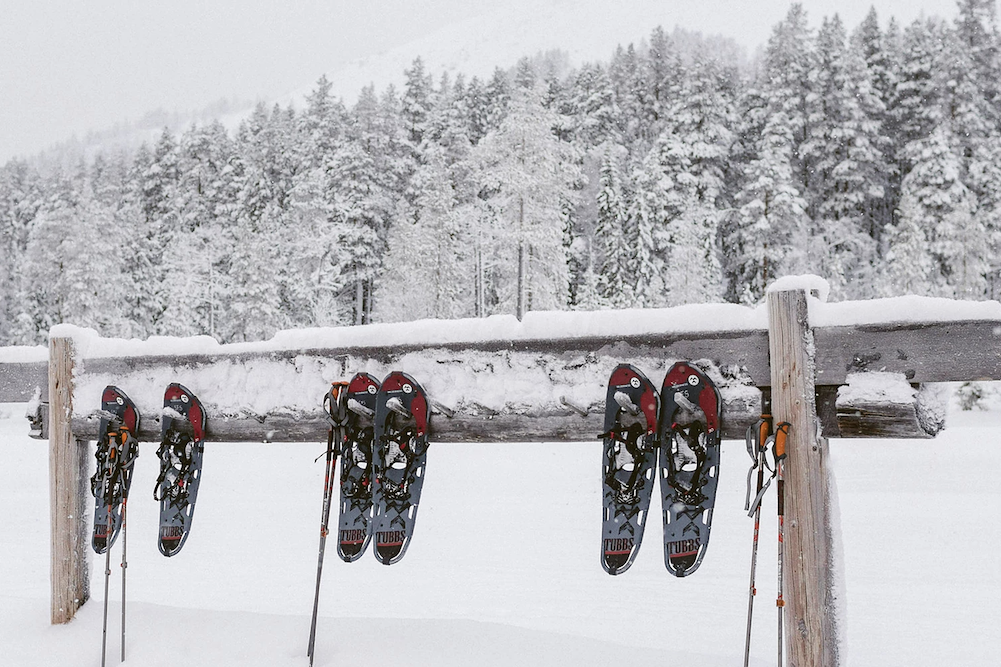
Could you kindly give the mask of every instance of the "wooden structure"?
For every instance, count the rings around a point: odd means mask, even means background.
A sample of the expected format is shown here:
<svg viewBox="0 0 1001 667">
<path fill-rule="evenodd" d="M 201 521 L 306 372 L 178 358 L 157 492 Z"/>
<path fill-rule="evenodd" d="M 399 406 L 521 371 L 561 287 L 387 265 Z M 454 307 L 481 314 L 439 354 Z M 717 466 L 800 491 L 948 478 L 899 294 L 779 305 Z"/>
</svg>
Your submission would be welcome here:
<svg viewBox="0 0 1001 667">
<path fill-rule="evenodd" d="M 613 365 L 626 360 L 652 372 L 682 358 L 699 362 L 720 380 L 725 407 L 724 437 L 739 439 L 760 414 L 762 397 L 770 399 L 774 420 L 792 422 L 786 467 L 786 614 L 787 664 L 799 667 L 838 665 L 837 593 L 831 574 L 835 548 L 830 522 L 835 499 L 830 493 L 827 437 L 933 437 L 942 423 L 920 417 L 927 393 L 916 390 L 924 383 L 1001 379 L 1001 311 L 990 310 L 988 317 L 914 323 L 889 322 L 813 327 L 809 320 L 809 298 L 801 287 L 768 293 L 766 324 L 729 330 L 723 321 L 715 331 L 642 335 L 606 334 L 560 338 L 479 340 L 469 343 L 380 347 L 362 346 L 176 356 L 81 357 L 74 354 L 72 338 L 51 337 L 49 363 L 0 364 L 0 400 L 24 400 L 37 387 L 49 402 L 40 406 L 35 425 L 50 442 L 52 529 L 52 623 L 67 622 L 88 597 L 88 570 L 85 558 L 87 441 L 97 437 L 97 419 L 73 410 L 73 403 L 98 404 L 87 392 L 111 382 L 128 388 L 133 400 L 159 400 L 164 382 L 152 396 L 137 396 L 132 386 L 161 378 L 182 379 L 197 390 L 209 413 L 208 441 L 322 441 L 327 429 L 317 400 L 312 410 L 233 410 L 222 406 L 191 377 L 227 366 L 241 366 L 249 374 L 302 374 L 304 368 L 320 367 L 330 381 L 363 369 L 377 375 L 397 368 L 424 377 L 412 364 L 432 364 L 440 386 L 424 383 L 433 399 L 457 382 L 459 399 L 438 404 L 430 438 L 436 442 L 591 441 L 601 429 L 605 381 Z M 526 403 L 489 404 L 479 388 L 503 369 L 510 374 L 531 374 L 550 389 L 542 398 Z M 889 372 L 906 389 L 903 400 L 860 395 L 846 401 L 840 388 L 851 384 L 854 373 Z M 148 417 L 138 437 L 145 442 L 159 440 L 159 421 Z M 582 395 L 569 389 L 586 387 Z"/>
</svg>

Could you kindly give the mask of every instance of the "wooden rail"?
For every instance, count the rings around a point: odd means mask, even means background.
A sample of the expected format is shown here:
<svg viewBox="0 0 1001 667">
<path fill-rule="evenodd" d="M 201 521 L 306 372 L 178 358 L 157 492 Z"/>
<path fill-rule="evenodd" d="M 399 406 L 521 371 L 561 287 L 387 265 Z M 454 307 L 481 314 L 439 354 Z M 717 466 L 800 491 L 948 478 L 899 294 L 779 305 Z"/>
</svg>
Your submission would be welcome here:
<svg viewBox="0 0 1001 667">
<path fill-rule="evenodd" d="M 759 414 L 763 400 L 770 401 L 776 420 L 792 422 L 786 468 L 787 664 L 808 667 L 839 665 L 838 600 L 830 572 L 838 549 L 830 522 L 836 514 L 829 479 L 827 437 L 931 437 L 943 424 L 927 417 L 922 402 L 942 400 L 920 388 L 928 383 L 1001 379 L 1001 317 L 920 323 L 878 323 L 814 327 L 809 322 L 809 300 L 800 288 L 769 293 L 767 326 L 684 333 L 609 334 L 524 340 L 506 339 L 421 345 L 358 345 L 230 352 L 225 347 L 208 355 L 76 356 L 71 338 L 51 337 L 49 362 L 0 364 L 0 400 L 26 400 L 41 389 L 50 443 L 53 550 L 53 623 L 66 622 L 88 597 L 88 571 L 80 547 L 86 544 L 86 441 L 97 437 L 97 419 L 84 406 L 97 406 L 104 384 L 119 384 L 138 402 L 145 416 L 139 440 L 159 440 L 159 401 L 167 381 L 183 381 L 197 391 L 209 415 L 209 441 L 322 441 L 327 433 L 319 402 L 328 382 L 364 370 L 378 376 L 399 368 L 419 378 L 437 405 L 430 438 L 437 442 L 590 441 L 601 429 L 605 382 L 614 365 L 626 360 L 645 370 L 656 383 L 673 360 L 694 360 L 717 380 L 725 403 L 724 436 L 738 439 Z M 252 406 L 255 392 L 273 382 L 295 383 L 308 400 L 286 405 Z M 885 372 L 900 390 L 891 398 L 846 392 L 859 373 Z M 500 401 L 490 382 L 525 383 Z"/>
<path fill-rule="evenodd" d="M 817 404 L 824 437 L 932 437 L 941 426 L 920 423 L 922 393 L 911 403 L 838 404 L 838 391 L 851 373 L 874 371 L 901 373 L 913 385 L 953 381 L 1001 379 L 1001 355 L 996 346 L 984 346 L 983 341 L 998 340 L 999 323 L 992 320 L 914 324 L 878 324 L 855 327 L 814 328 Z M 703 359 L 722 367 L 739 368 L 744 382 L 766 391 L 770 388 L 767 330 L 704 333 L 686 336 L 609 337 L 554 341 L 490 341 L 476 345 L 443 345 L 436 349 L 440 364 L 462 366 L 464 352 L 493 352 L 503 364 L 511 354 L 548 356 L 566 366 L 596 367 L 625 359 L 655 367 L 673 359 Z M 592 401 L 560 403 L 557 399 L 544 406 L 485 406 L 473 392 L 464 404 L 444 405 L 453 416 L 434 421 L 433 439 L 442 442 L 567 441 L 590 440 L 600 429 L 599 385 L 592 375 L 584 380 L 593 384 Z M 156 356 L 84 359 L 79 370 L 82 376 L 103 377 L 127 387 L 129 379 L 157 367 L 173 378 L 185 378 L 223 363 L 238 365 L 266 361 L 293 369 L 302 363 L 332 363 L 344 378 L 356 368 L 405 369 L 407 355 L 426 348 L 397 346 L 392 348 L 365 347 L 169 357 Z M 318 404 L 297 410 L 281 408 L 262 413 L 220 410 L 211 393 L 204 398 L 214 419 L 209 423 L 208 438 L 215 441 L 321 441 L 327 429 Z M 0 364 L 0 401 L 27 401 L 37 389 L 44 398 L 48 396 L 47 362 Z M 736 390 L 722 387 L 726 408 L 725 437 L 737 439 L 756 417 L 757 404 L 737 383 Z M 73 431 L 86 440 L 96 438 L 97 420 L 78 409 L 73 418 Z M 160 433 L 154 409 L 144 423 L 140 439 L 156 442 Z M 568 371 L 553 364 L 561 374 Z"/>
</svg>

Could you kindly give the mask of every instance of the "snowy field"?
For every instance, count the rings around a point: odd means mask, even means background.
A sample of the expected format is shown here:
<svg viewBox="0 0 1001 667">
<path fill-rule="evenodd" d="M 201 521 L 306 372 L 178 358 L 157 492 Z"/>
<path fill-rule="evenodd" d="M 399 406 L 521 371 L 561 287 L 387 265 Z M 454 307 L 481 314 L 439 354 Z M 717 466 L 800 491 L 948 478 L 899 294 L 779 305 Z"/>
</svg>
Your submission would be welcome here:
<svg viewBox="0 0 1001 667">
<path fill-rule="evenodd" d="M 442 445 L 432 447 L 415 537 L 403 562 L 387 568 L 371 557 L 345 565 L 327 548 L 315 664 L 498 665 L 605 665 L 612 661 L 730 667 L 742 661 L 752 525 L 742 510 L 748 458 L 741 441 L 724 442 L 719 493 L 710 549 L 700 570 L 687 580 L 670 577 L 663 566 L 659 524 L 651 520 L 643 548 L 630 571 L 611 578 L 600 567 L 600 444 Z M 847 666 L 997 665 L 1001 657 L 1001 584 L 997 554 L 1001 544 L 1001 409 L 988 411 L 951 411 L 948 429 L 934 441 L 832 441 L 832 453 L 839 493 L 847 594 L 845 609 Z M 323 468 L 323 444 L 259 445 L 209 443 L 192 536 L 179 556 L 165 560 L 156 549 L 156 504 L 150 497 L 158 466 L 151 443 L 142 446 L 129 507 L 129 563 L 128 666 L 304 667 L 315 574 Z M 49 625 L 49 526 L 47 443 L 28 439 L 23 405 L 0 406 L 0 503 L 4 507 L 0 561 L 0 664 L 20 667 L 100 665 L 104 558 L 91 554 L 91 599 L 65 627 Z M 775 665 L 775 497 L 768 493 L 762 530 L 752 665 Z M 117 664 L 120 608 L 120 541 L 114 547 L 108 664 Z"/>
</svg>

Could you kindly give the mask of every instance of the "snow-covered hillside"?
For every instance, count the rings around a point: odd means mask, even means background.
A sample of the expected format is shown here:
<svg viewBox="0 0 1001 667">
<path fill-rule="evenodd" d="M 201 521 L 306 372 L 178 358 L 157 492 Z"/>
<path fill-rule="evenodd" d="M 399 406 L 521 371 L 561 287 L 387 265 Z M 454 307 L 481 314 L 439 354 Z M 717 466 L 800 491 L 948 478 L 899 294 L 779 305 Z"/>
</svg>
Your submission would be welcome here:
<svg viewBox="0 0 1001 667">
<path fill-rule="evenodd" d="M 572 444 L 446 445 L 432 446 L 417 531 L 405 560 L 388 568 L 369 556 L 348 566 L 328 550 L 320 611 L 316 665 L 353 664 L 599 666 L 613 659 L 637 663 L 733 666 L 742 658 L 752 524 L 742 511 L 747 458 L 742 442 L 725 441 L 712 542 L 700 571 L 688 579 L 676 580 L 664 570 L 657 526 L 653 523 L 634 567 L 619 577 L 606 576 L 600 565 L 600 442 Z M 1001 450 L 1001 410 L 951 413 L 949 429 L 933 441 L 832 441 L 832 455 L 839 494 L 846 588 L 846 666 L 994 665 L 1001 650 L 1001 579 L 995 563 L 1001 532 L 995 519 L 1001 511 Z M 168 561 L 156 549 L 156 503 L 149 497 L 157 471 L 153 446 L 144 444 L 134 480 L 129 539 L 128 666 L 305 666 L 315 570 L 322 481 L 321 445 L 211 444 L 207 449 L 197 519 L 185 551 Z M 27 438 L 22 405 L 7 405 L 0 421 L 0 500 L 5 508 L 0 566 L 0 638 L 5 666 L 93 666 L 100 663 L 104 558 L 92 555 L 91 600 L 67 626 L 49 626 L 47 446 Z M 775 555 L 774 496 L 765 499 L 751 665 L 775 665 Z M 114 552 L 109 633 L 109 664 L 117 664 L 120 603 L 118 545 Z"/>
</svg>

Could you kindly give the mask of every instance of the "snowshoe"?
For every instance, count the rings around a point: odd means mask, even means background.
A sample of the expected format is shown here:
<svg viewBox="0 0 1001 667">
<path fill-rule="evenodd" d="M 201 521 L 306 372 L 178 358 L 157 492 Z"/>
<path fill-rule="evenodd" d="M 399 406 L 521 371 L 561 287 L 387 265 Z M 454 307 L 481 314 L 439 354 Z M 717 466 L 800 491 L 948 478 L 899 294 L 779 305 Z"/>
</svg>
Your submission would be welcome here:
<svg viewBox="0 0 1001 667">
<path fill-rule="evenodd" d="M 411 377 L 401 372 L 393 372 L 383 382 L 377 395 L 374 426 L 373 483 L 374 528 L 376 557 L 385 565 L 393 564 L 404 556 L 412 535 L 423 482 L 428 444 L 429 404 L 423 388 Z"/>
<path fill-rule="evenodd" d="M 113 386 L 107 386 L 103 392 L 98 441 L 95 455 L 97 462 L 96 472 L 91 479 L 91 487 L 95 500 L 94 529 L 92 539 L 92 547 L 96 553 L 103 554 L 112 546 L 122 526 L 123 518 L 123 504 L 127 501 L 135 461 L 139 452 L 134 434 L 138 431 L 140 417 L 135 405 L 123 391 Z"/>
<path fill-rule="evenodd" d="M 201 403 L 188 389 L 177 383 L 170 384 L 165 393 L 161 429 L 161 443 L 157 451 L 160 462 L 160 473 L 154 489 L 154 497 L 160 504 L 159 550 L 165 556 L 170 557 L 180 551 L 189 535 L 201 476 L 204 444 L 206 417 Z"/>
<path fill-rule="evenodd" d="M 628 570 L 639 550 L 652 494 L 654 468 L 656 463 L 657 445 L 656 434 L 658 406 L 658 396 L 654 385 L 636 368 L 628 364 L 619 364 L 610 376 L 607 391 L 603 439 L 603 510 L 602 565 L 609 574 L 615 575 Z"/>
<path fill-rule="evenodd" d="M 722 401 L 718 390 L 707 376 L 688 362 L 678 362 L 667 372 L 661 392 L 662 404 L 659 428 L 661 446 L 660 465 L 660 478 L 663 501 L 665 565 L 669 571 L 679 577 L 687 576 L 698 568 L 707 548 L 718 479 L 720 456 Z"/>
<path fill-rule="evenodd" d="M 340 452 L 341 457 L 338 544 L 338 556 L 347 563 L 356 560 L 365 552 L 372 534 L 371 525 L 373 509 L 372 478 L 372 464 L 375 416 L 379 385 L 378 380 L 366 373 L 357 373 L 347 386 L 344 439 Z"/>
</svg>

